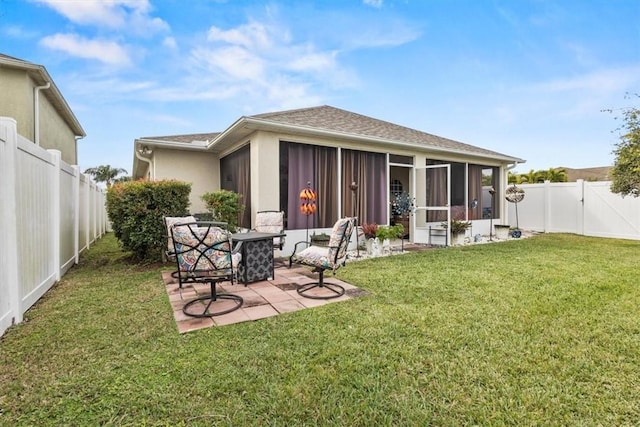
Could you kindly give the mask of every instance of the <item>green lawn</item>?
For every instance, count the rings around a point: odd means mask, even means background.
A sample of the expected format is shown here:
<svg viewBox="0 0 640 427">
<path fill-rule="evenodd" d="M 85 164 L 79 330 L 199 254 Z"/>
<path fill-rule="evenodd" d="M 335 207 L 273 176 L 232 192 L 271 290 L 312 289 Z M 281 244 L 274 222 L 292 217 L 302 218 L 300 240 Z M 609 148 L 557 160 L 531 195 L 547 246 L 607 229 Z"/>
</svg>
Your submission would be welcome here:
<svg viewBox="0 0 640 427">
<path fill-rule="evenodd" d="M 0 425 L 235 425 L 291 426 L 296 425 L 446 425 L 636 425 L 640 420 L 640 335 L 639 242 L 563 235 L 547 235 L 503 243 L 436 250 L 347 264 L 339 273 L 340 278 L 369 291 L 369 296 L 256 321 L 178 335 L 158 267 L 128 265 L 113 236 L 109 234 L 83 255 L 81 262 L 28 313 L 24 323 L 9 329 L 0 341 Z"/>
</svg>

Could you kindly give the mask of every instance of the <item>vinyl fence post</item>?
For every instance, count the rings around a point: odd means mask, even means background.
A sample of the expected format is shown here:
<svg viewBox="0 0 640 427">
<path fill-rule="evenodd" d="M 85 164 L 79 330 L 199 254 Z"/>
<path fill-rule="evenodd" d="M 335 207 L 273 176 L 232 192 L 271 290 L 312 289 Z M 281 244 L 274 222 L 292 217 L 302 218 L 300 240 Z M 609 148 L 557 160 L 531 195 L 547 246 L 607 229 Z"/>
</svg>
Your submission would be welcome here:
<svg viewBox="0 0 640 427">
<path fill-rule="evenodd" d="M 0 230 L 2 230 L 2 238 L 0 238 L 0 302 L 0 336 L 11 324 L 23 322 L 23 315 L 21 305 L 19 274 L 17 232 L 17 211 L 16 184 L 18 140 L 16 119 L 5 117 L 0 117 L 0 168 L 2 175 L 0 182 Z"/>
<path fill-rule="evenodd" d="M 584 230 L 585 206 L 584 198 L 585 196 L 585 186 L 584 188 L 585 181 L 582 179 L 578 179 L 576 183 L 578 195 L 578 203 L 579 203 L 577 211 L 577 232 L 580 236 L 585 234 Z"/>
<path fill-rule="evenodd" d="M 551 215 L 552 209 L 550 200 L 551 190 L 550 181 L 545 179 L 544 184 L 544 218 L 543 225 L 545 233 L 550 232 L 551 225 Z"/>
<path fill-rule="evenodd" d="M 73 186 L 72 195 L 74 218 L 73 230 L 74 248 L 74 264 L 79 264 L 80 240 L 80 199 L 80 170 L 78 165 L 73 165 L 72 168 L 74 172 Z"/>
<path fill-rule="evenodd" d="M 50 214 L 52 231 L 53 235 L 51 252 L 55 275 L 55 280 L 58 281 L 61 279 L 61 255 L 60 251 L 61 235 L 61 195 L 60 186 L 61 164 L 61 153 L 59 150 L 49 149 L 48 151 L 52 156 L 54 167 L 52 168 L 51 187 L 51 194 L 53 202 L 52 210 Z"/>
</svg>

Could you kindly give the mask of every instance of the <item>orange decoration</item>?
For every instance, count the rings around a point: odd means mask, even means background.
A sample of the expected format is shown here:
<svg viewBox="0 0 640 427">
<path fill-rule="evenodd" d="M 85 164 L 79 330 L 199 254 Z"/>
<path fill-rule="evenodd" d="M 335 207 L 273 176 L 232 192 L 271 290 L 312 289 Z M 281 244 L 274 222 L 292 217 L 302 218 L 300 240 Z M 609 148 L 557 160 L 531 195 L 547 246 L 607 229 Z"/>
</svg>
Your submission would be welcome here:
<svg viewBox="0 0 640 427">
<path fill-rule="evenodd" d="M 313 215 L 316 211 L 316 205 L 315 203 L 317 196 L 315 191 L 311 189 L 309 182 L 307 186 L 300 191 L 300 201 L 301 199 L 300 207 L 300 212 L 304 215 L 308 216 Z"/>
</svg>

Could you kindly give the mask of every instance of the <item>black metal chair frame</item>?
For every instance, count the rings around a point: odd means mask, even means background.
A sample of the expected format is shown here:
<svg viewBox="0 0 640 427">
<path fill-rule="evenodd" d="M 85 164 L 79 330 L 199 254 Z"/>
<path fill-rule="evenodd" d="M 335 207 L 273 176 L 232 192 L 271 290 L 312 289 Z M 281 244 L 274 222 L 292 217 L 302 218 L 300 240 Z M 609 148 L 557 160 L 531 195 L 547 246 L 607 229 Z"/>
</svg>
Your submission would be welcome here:
<svg viewBox="0 0 640 427">
<path fill-rule="evenodd" d="M 175 247 L 173 243 L 171 232 L 169 225 L 167 224 L 166 217 L 163 217 L 163 221 L 164 227 L 167 233 L 166 237 L 167 243 L 165 247 L 164 253 L 167 260 L 171 261 L 175 261 Z M 229 229 L 228 228 L 228 223 L 224 222 L 200 221 L 196 219 L 196 222 L 204 222 L 212 224 L 225 230 Z M 175 279 L 178 279 L 178 270 L 171 272 L 171 276 Z M 169 249 L 169 245 L 174 246 L 173 250 Z M 182 283 L 179 284 L 180 288 L 182 287 Z M 193 221 L 188 221 L 189 224 Z"/>
<path fill-rule="evenodd" d="M 210 317 L 222 315 L 239 309 L 243 303 L 243 298 L 239 295 L 217 292 L 217 284 L 224 281 L 229 281 L 234 285 L 234 274 L 232 262 L 232 250 L 230 234 L 219 226 L 218 222 L 202 222 L 180 223 L 172 225 L 170 230 L 174 246 L 174 252 L 178 269 L 176 273 L 180 289 L 184 283 L 208 283 L 210 287 L 210 294 L 190 300 L 183 307 L 183 314 L 193 317 Z M 182 242 L 176 242 L 174 231 L 175 227 L 186 227 L 196 244 L 189 244 Z M 229 237 L 225 240 L 206 243 L 206 237 L 213 228 L 221 228 Z M 224 253 L 229 262 L 229 267 L 219 268 L 211 257 L 213 253 Z M 192 269 L 185 270 L 180 266 L 179 256 L 193 255 L 195 262 Z M 229 309 L 215 310 L 214 303 L 219 300 L 229 300 L 235 302 Z M 205 308 L 200 313 L 189 310 L 202 302 Z M 201 269 L 201 261 L 211 268 Z M 206 227 L 205 233 L 201 230 Z M 181 248 L 177 249 L 179 244 Z"/>
<path fill-rule="evenodd" d="M 324 272 L 331 268 L 324 268 L 317 266 L 313 266 L 312 272 L 318 273 L 318 281 L 300 285 L 297 289 L 297 293 L 307 298 L 322 300 L 337 298 L 345 294 L 345 288 L 341 285 L 324 281 Z M 338 265 L 338 259 L 342 246 L 346 250 L 351 238 L 355 225 L 355 217 L 350 218 L 351 223 L 350 230 L 346 230 L 337 246 L 329 246 L 329 249 L 335 249 L 334 257 L 332 261 L 333 266 Z M 293 259 L 300 244 L 306 244 L 307 247 L 312 246 L 310 242 L 303 241 L 295 243 L 294 252 L 291 256 L 289 262 L 289 267 L 291 267 L 293 262 L 304 265 L 310 265 L 303 263 L 294 261 Z M 326 289 L 331 292 L 327 295 L 314 295 L 308 292 L 316 288 Z M 343 266 L 346 261 L 346 256 L 342 263 Z M 333 270 L 335 275 L 335 267 Z"/>
</svg>

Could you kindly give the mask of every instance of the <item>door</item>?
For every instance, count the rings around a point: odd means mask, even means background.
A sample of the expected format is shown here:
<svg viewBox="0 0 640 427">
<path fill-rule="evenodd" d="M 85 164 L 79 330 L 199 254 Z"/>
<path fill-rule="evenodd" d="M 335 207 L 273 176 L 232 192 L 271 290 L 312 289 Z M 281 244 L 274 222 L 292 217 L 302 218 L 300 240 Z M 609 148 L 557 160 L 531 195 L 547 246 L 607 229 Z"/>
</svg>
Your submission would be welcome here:
<svg viewBox="0 0 640 427">
<path fill-rule="evenodd" d="M 450 245 L 450 232 L 442 232 L 442 223 L 449 223 L 451 218 L 450 210 L 451 196 L 450 186 L 451 176 L 451 168 L 449 164 L 441 164 L 422 167 L 416 167 L 414 174 L 413 196 L 416 201 L 416 212 L 413 217 L 415 233 L 413 241 L 417 243 Z"/>
</svg>

